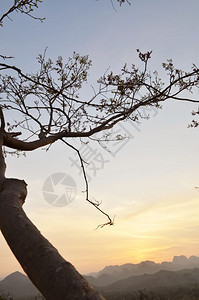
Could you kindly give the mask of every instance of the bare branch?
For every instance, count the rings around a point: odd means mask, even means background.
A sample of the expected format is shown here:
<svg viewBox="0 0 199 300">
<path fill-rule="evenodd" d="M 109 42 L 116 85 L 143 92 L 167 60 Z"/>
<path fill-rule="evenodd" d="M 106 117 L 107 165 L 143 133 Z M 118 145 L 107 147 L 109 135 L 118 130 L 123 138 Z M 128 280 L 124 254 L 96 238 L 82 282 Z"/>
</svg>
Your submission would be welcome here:
<svg viewBox="0 0 199 300">
<path fill-rule="evenodd" d="M 41 0 L 14 0 L 14 4 L 10 7 L 8 11 L 3 14 L 0 18 L 0 26 L 3 26 L 3 22 L 5 18 L 9 18 L 12 21 L 10 17 L 10 14 L 14 12 L 19 12 L 27 15 L 32 18 L 36 20 L 40 20 L 42 23 L 45 18 L 37 17 L 35 17 L 32 13 L 35 8 L 38 8 L 38 4 L 39 4 L 43 1 Z"/>
<path fill-rule="evenodd" d="M 85 188 L 86 197 L 85 197 L 87 202 L 88 202 L 92 205 L 99 211 L 108 218 L 108 222 L 104 223 L 105 224 L 98 225 L 97 229 L 98 227 L 102 228 L 107 225 L 114 225 L 114 221 L 111 219 L 109 215 L 102 210 L 101 210 L 99 206 L 101 204 L 97 201 L 95 201 L 95 202 L 89 199 L 89 186 L 87 177 L 84 165 L 85 161 L 83 159 L 79 150 L 72 145 L 67 142 L 63 139 L 61 139 L 63 143 L 64 143 L 69 147 L 73 149 L 77 154 L 79 158 L 81 167 L 82 169 L 84 179 L 85 183 Z"/>
<path fill-rule="evenodd" d="M 30 151 L 53 143 L 58 140 L 71 137 L 76 138 L 90 137 L 99 132 L 105 132 L 111 129 L 119 122 L 129 119 L 137 123 L 143 116 L 141 112 L 143 107 L 150 107 L 161 108 L 160 103 L 170 99 L 174 101 L 184 101 L 192 103 L 199 103 L 199 100 L 192 98 L 185 98 L 182 93 L 185 91 L 192 92 L 193 89 L 199 89 L 199 69 L 194 65 L 191 72 L 186 72 L 174 68 L 172 61 L 168 60 L 163 66 L 168 75 L 168 83 L 165 85 L 158 76 L 157 71 L 152 74 L 148 71 L 148 61 L 151 56 L 151 51 L 143 54 L 137 49 L 140 58 L 143 63 L 143 68 L 141 71 L 133 65 L 129 71 L 126 65 L 122 68 L 121 74 L 114 75 L 113 72 L 106 72 L 98 81 L 98 89 L 91 86 L 92 96 L 86 101 L 80 98 L 79 92 L 82 87 L 83 83 L 87 81 L 87 73 L 92 63 L 87 56 L 81 56 L 76 53 L 65 64 L 60 56 L 54 64 L 51 59 L 45 59 L 46 51 L 37 57 L 41 69 L 35 74 L 25 74 L 17 67 L 0 62 L 0 70 L 13 70 L 17 72 L 18 78 L 8 75 L 0 75 L 0 80 L 1 92 L 4 96 L 1 102 L 2 109 L 6 111 L 12 110 L 17 112 L 15 123 L 9 125 L 8 131 L 12 132 L 14 128 L 20 127 L 23 137 L 25 131 L 31 133 L 22 140 L 15 139 L 15 137 L 5 133 L 4 140 L 6 146 L 15 149 L 26 151 Z M 33 136 L 38 136 L 38 139 L 32 140 Z"/>
<path fill-rule="evenodd" d="M 14 58 L 13 56 L 0 55 L 0 58 L 5 59 L 3 60 Z"/>
<path fill-rule="evenodd" d="M 1 105 L 0 107 L 0 114 L 1 126 L 0 127 L 1 131 L 4 131 L 5 129 L 5 121 L 3 111 Z"/>
</svg>

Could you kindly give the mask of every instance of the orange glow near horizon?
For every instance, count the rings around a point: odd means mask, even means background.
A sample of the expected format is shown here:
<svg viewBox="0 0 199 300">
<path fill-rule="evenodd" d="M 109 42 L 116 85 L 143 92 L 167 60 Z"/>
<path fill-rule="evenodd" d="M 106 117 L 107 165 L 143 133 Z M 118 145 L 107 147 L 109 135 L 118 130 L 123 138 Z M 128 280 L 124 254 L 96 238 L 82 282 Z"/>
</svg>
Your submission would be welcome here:
<svg viewBox="0 0 199 300">
<path fill-rule="evenodd" d="M 64 209 L 58 210 L 51 208 L 45 212 L 45 207 L 38 212 L 36 205 L 34 210 L 26 207 L 27 212 L 30 218 L 41 231 L 44 236 L 57 248 L 63 257 L 74 265 L 80 273 L 84 274 L 99 271 L 108 265 L 119 265 L 127 263 L 137 263 L 147 260 L 151 260 L 160 263 L 164 261 L 172 261 L 173 256 L 184 255 L 188 257 L 192 255 L 199 256 L 199 250 L 198 234 L 199 230 L 198 213 L 199 202 L 194 190 L 189 193 L 185 192 L 183 196 L 178 195 L 175 200 L 165 196 L 164 201 L 154 201 L 149 205 L 145 202 L 127 201 L 121 204 L 115 204 L 116 218 L 116 222 L 114 226 L 96 230 L 92 224 L 96 224 L 96 218 L 100 220 L 100 216 L 94 212 L 92 208 L 79 201 L 72 203 L 70 207 Z M 1 236 L 1 278 L 17 270 L 22 271 L 19 265 L 6 244 Z"/>
</svg>

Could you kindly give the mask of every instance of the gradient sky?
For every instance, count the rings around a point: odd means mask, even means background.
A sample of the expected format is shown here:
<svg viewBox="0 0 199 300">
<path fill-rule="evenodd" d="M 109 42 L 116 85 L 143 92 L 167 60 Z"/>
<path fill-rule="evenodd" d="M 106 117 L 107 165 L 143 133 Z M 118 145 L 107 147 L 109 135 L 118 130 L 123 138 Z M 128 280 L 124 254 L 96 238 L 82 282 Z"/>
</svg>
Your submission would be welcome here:
<svg viewBox="0 0 199 300">
<path fill-rule="evenodd" d="M 67 260 L 71 262 L 82 274 L 100 270 L 106 265 L 122 264 L 129 262 L 134 263 L 147 259 L 159 262 L 166 260 L 171 261 L 174 255 L 199 255 L 199 242 L 198 238 L 199 226 L 199 193 L 195 188 L 199 183 L 199 148 L 198 129 L 188 129 L 187 125 L 192 121 L 191 111 L 198 106 L 188 103 L 173 103 L 169 101 L 157 112 L 151 110 L 151 118 L 136 128 L 128 122 L 117 128 L 122 133 L 129 132 L 131 137 L 113 157 L 93 142 L 90 146 L 107 160 L 104 166 L 100 166 L 95 176 L 91 171 L 90 195 L 103 203 L 101 207 L 112 216 L 116 216 L 114 226 L 96 230 L 97 225 L 107 220 L 83 200 L 84 181 L 77 168 L 71 165 L 71 160 L 76 158 L 75 154 L 63 145 L 57 143 L 47 152 L 38 150 L 18 159 L 14 157 L 7 157 L 7 177 L 23 178 L 28 184 L 29 194 L 23 207 L 30 218 L 40 230 L 53 244 Z M 146 0 L 132 1 L 132 6 L 125 5 L 120 8 L 116 4 L 114 10 L 109 0 L 96 1 L 92 0 L 44 0 L 36 14 L 47 18 L 43 24 L 19 14 L 12 14 L 12 20 L 5 20 L 4 27 L 0 29 L 1 53 L 15 56 L 13 62 L 26 72 L 37 70 L 36 56 L 48 46 L 47 55 L 53 59 L 60 55 L 66 60 L 75 50 L 83 55 L 88 53 L 94 64 L 90 71 L 89 82 L 93 84 L 109 68 L 117 72 L 125 64 L 140 63 L 137 57 L 137 47 L 142 51 L 154 50 L 149 67 L 152 71 L 157 70 L 166 79 L 161 66 L 167 59 L 173 58 L 174 64 L 181 69 L 190 70 L 192 63 L 198 64 L 199 52 L 198 34 L 199 30 L 199 0 L 186 1 L 182 0 Z M 43 183 L 49 175 L 62 172 L 73 177 L 77 185 L 77 194 L 75 200 L 69 205 L 62 208 L 57 208 L 48 204 L 42 194 Z M 21 269 L 1 235 L 0 237 L 0 277 Z M 1 15 L 13 1 L 1 0 Z M 85 99 L 92 91 L 88 88 L 85 93 Z M 109 145 L 114 152 L 119 146 Z M 198 93 L 192 96 L 198 97 Z"/>
</svg>

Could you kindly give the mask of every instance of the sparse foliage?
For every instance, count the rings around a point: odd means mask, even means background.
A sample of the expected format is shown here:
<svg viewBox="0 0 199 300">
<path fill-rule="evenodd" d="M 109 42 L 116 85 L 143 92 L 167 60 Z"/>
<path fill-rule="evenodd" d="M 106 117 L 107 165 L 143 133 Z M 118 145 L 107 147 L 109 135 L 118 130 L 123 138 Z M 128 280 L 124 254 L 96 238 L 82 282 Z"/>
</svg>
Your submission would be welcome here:
<svg viewBox="0 0 199 300">
<path fill-rule="evenodd" d="M 13 0 L 14 3 L 13 4 L 8 10 L 8 11 L 3 14 L 0 18 L 0 26 L 3 26 L 3 23 L 6 18 L 12 20 L 10 16 L 13 12 L 18 12 L 27 15 L 32 18 L 38 20 L 39 20 L 42 22 L 45 18 L 38 17 L 34 16 L 33 12 L 35 8 L 38 8 L 38 5 L 43 1 L 41 0 Z"/>
<path fill-rule="evenodd" d="M 142 108 L 155 107 L 156 109 L 161 108 L 161 103 L 169 99 L 176 101 L 183 101 L 199 103 L 197 99 L 183 97 L 183 92 L 188 91 L 192 97 L 193 90 L 199 88 L 199 70 L 194 64 L 190 72 L 185 72 L 175 67 L 171 59 L 162 64 L 167 76 L 167 83 L 163 82 L 155 70 L 152 74 L 148 69 L 148 64 L 151 57 L 152 51 L 144 53 L 137 49 L 138 54 L 144 68 L 140 69 L 133 64 L 129 67 L 125 64 L 120 73 L 106 72 L 97 82 L 96 87 L 90 88 L 91 96 L 84 100 L 81 95 L 81 90 L 87 82 L 88 72 L 92 64 L 88 56 L 82 56 L 75 51 L 65 64 L 61 56 L 54 62 L 50 59 L 46 59 L 46 51 L 37 58 L 39 65 L 38 72 L 27 74 L 17 67 L 0 61 L 0 80 L 1 104 L 0 109 L 1 133 L 4 137 L 4 145 L 17 151 L 30 151 L 41 147 L 48 146 L 59 140 L 65 142 L 68 146 L 73 147 L 66 140 L 70 138 L 92 138 L 99 142 L 103 140 L 109 140 L 109 130 L 119 122 L 129 120 L 136 123 L 151 116 L 142 116 Z M 88 195 L 88 186 L 84 166 L 84 162 L 81 158 L 81 153 L 79 153 L 80 160 L 86 184 L 86 200 L 93 204 L 100 211 L 98 203 L 91 201 Z M 112 225 L 113 223 L 109 216 L 103 212 L 108 218 L 107 224 Z M 15 112 L 15 118 L 9 118 L 10 112 Z M 114 139 L 123 139 L 117 135 Z M 16 73 L 15 77 L 12 72 Z M 18 139 L 21 134 L 22 138 Z"/>
<path fill-rule="evenodd" d="M 39 65 L 38 71 L 34 74 L 25 74 L 20 68 L 4 63 L 0 63 L 0 69 L 2 73 L 0 76 L 1 106 L 1 128 L 5 133 L 5 145 L 17 150 L 28 151 L 44 146 L 61 139 L 72 137 L 90 137 L 100 132 L 105 132 L 103 138 L 107 137 L 107 131 L 120 121 L 130 119 L 134 122 L 140 122 L 144 117 L 141 112 L 141 108 L 153 106 L 157 108 L 161 108 L 161 103 L 169 99 L 177 101 L 183 101 L 199 103 L 199 100 L 192 98 L 183 98 L 182 91 L 187 91 L 191 93 L 199 87 L 199 70 L 194 66 L 190 72 L 185 72 L 175 68 L 171 59 L 162 64 L 168 79 L 165 84 L 159 77 L 157 71 L 151 73 L 148 69 L 148 64 L 152 52 L 142 53 L 138 50 L 139 57 L 143 63 L 143 68 L 139 69 L 133 64 L 130 68 L 125 65 L 122 69 L 120 74 L 115 74 L 111 72 L 105 74 L 97 81 L 97 87 L 90 88 L 91 96 L 84 100 L 81 95 L 81 88 L 87 81 L 88 70 L 91 66 L 91 62 L 87 56 L 82 56 L 74 52 L 73 56 L 65 64 L 62 57 L 58 57 L 55 63 L 50 59 L 45 59 L 46 53 L 37 57 Z M 15 111 L 16 119 L 6 122 L 3 117 L 3 112 L 8 112 L 8 117 L 10 111 Z M 26 133 L 25 138 L 19 141 L 18 136 Z M 6 139 L 6 130 L 8 136 L 12 136 L 12 139 Z M 34 139 L 33 138 L 37 139 L 34 144 L 30 142 Z M 10 74 L 2 74 L 6 72 L 12 71 Z M 12 76 L 14 70 L 17 76 Z M 13 130 L 21 130 L 14 133 Z M 13 141 L 17 135 L 17 140 Z"/>
<path fill-rule="evenodd" d="M 189 127 L 194 127 L 194 128 L 199 126 L 199 121 L 194 119 L 193 118 L 191 125 L 190 123 Z M 193 111 L 192 114 L 194 116 L 195 116 L 199 115 L 199 107 L 197 111 Z"/>
<path fill-rule="evenodd" d="M 121 6 L 123 3 L 128 3 L 130 6 L 130 1 L 126 0 L 117 0 Z"/>
</svg>

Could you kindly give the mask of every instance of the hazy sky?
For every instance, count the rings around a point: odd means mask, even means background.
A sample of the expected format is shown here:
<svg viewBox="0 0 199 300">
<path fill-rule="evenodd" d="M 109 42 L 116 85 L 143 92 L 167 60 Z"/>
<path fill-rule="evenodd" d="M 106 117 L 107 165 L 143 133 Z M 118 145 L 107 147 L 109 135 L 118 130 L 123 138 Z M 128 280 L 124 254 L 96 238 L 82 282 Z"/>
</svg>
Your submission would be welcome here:
<svg viewBox="0 0 199 300">
<path fill-rule="evenodd" d="M 18 159 L 14 157 L 7 157 L 7 177 L 23 178 L 28 184 L 29 193 L 24 208 L 29 217 L 41 231 L 54 245 L 66 259 L 72 263 L 80 272 L 85 273 L 99 270 L 105 266 L 130 262 L 134 263 L 147 259 L 156 261 L 171 260 L 174 255 L 199 255 L 199 242 L 198 238 L 199 226 L 199 193 L 194 187 L 199 185 L 199 148 L 198 129 L 188 129 L 187 125 L 192 121 L 191 111 L 198 106 L 188 103 L 173 103 L 169 100 L 160 111 L 151 111 L 151 118 L 137 127 L 128 122 L 117 128 L 119 133 L 128 133 L 130 138 L 123 144 L 111 144 L 112 155 L 104 150 L 98 144 L 90 143 L 91 154 L 88 174 L 91 178 L 90 185 L 90 195 L 102 203 L 102 208 L 112 216 L 115 216 L 115 226 L 94 230 L 98 225 L 107 220 L 84 200 L 84 182 L 77 166 L 72 166 L 72 161 L 78 159 L 71 150 L 60 144 L 55 145 L 47 152 L 38 150 Z M 20 14 L 12 14 L 12 20 L 5 20 L 4 27 L 0 29 L 1 53 L 14 56 L 13 64 L 17 64 L 25 73 L 37 70 L 36 56 L 48 46 L 47 55 L 53 59 L 60 55 L 66 60 L 75 50 L 83 55 L 88 53 L 93 62 L 88 81 L 93 84 L 108 68 L 118 72 L 125 62 L 129 64 L 139 63 L 136 49 L 143 51 L 154 50 L 149 67 L 152 71 L 157 70 L 165 78 L 161 64 L 172 57 L 176 66 L 183 69 L 190 70 L 192 63 L 198 64 L 199 42 L 198 38 L 199 24 L 198 12 L 199 8 L 198 0 L 187 1 L 183 0 L 134 0 L 131 7 L 125 5 L 120 8 L 116 4 L 114 10 L 109 0 L 96 1 L 92 0 L 44 0 L 36 14 L 47 18 L 43 24 Z M 61 208 L 52 206 L 45 201 L 42 192 L 44 182 L 49 176 L 61 172 L 69 175 L 76 181 L 77 191 L 75 199 L 71 204 Z M 0 240 L 0 277 L 21 269 L 1 235 Z M 2 15 L 13 1 L 1 0 L 0 12 Z M 88 85 L 85 94 L 85 101 L 92 91 Z M 96 159 L 96 154 L 103 159 L 103 162 Z"/>
</svg>

